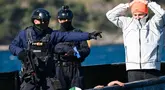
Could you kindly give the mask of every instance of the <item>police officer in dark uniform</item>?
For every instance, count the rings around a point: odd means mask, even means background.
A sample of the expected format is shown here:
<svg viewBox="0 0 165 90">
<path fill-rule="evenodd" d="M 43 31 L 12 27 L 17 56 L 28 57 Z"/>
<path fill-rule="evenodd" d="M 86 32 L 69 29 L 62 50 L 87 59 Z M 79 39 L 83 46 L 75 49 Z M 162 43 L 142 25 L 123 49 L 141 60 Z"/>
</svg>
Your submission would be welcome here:
<svg viewBox="0 0 165 90">
<path fill-rule="evenodd" d="M 74 87 L 78 87 L 82 89 L 84 88 L 82 71 L 81 70 L 81 64 L 89 54 L 90 53 L 90 49 L 88 45 L 87 41 L 74 41 L 70 42 L 64 42 L 58 43 L 55 47 L 55 59 L 57 60 L 56 67 L 56 78 L 59 79 L 60 82 L 62 87 L 62 90 L 69 90 L 69 88 Z M 65 6 L 67 5 L 63 6 L 62 7 L 58 13 L 58 21 L 60 24 L 60 29 L 58 30 L 65 32 L 82 32 L 81 30 L 73 27 L 72 24 L 73 13 L 72 12 L 69 8 L 69 6 Z"/>
<path fill-rule="evenodd" d="M 17 35 L 9 46 L 9 49 L 12 54 L 18 56 L 18 60 L 19 59 L 22 61 L 23 65 L 22 79 L 21 90 L 55 90 L 55 88 L 53 88 L 57 86 L 53 86 L 53 81 L 52 79 L 55 73 L 54 70 L 55 72 L 54 62 L 52 58 L 52 51 L 55 45 L 60 42 L 69 41 L 78 41 L 92 39 L 96 39 L 98 38 L 96 37 L 101 35 L 100 32 L 84 33 L 72 32 L 70 33 L 60 32 L 56 30 L 53 31 L 52 29 L 48 27 L 49 23 L 49 21 L 51 17 L 48 11 L 42 8 L 37 8 L 39 9 L 34 10 L 32 14 L 31 18 L 33 25 L 33 26 L 28 27 L 24 30 L 21 30 L 18 35 Z"/>
</svg>

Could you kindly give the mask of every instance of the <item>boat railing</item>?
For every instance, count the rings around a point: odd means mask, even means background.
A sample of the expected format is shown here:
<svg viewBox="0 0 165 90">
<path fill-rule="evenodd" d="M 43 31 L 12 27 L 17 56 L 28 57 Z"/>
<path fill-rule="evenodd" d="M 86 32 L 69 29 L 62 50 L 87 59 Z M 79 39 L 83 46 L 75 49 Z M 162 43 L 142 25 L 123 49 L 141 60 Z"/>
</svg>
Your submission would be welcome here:
<svg viewBox="0 0 165 90">
<path fill-rule="evenodd" d="M 116 86 L 107 86 L 103 88 L 99 89 L 86 89 L 89 90 L 165 90 L 165 76 L 162 76 L 158 78 L 155 78 L 143 80 L 136 81 L 132 82 L 126 83 L 125 84 L 122 88 L 122 86 L 114 85 Z"/>
</svg>

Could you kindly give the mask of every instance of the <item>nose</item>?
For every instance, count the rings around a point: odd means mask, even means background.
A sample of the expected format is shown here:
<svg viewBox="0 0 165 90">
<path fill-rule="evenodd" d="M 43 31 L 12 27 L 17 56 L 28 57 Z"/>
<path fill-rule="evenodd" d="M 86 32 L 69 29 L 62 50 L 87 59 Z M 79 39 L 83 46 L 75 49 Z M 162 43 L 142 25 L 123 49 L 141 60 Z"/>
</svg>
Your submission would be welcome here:
<svg viewBox="0 0 165 90">
<path fill-rule="evenodd" d="M 135 20 L 136 19 L 139 19 L 139 16 L 138 15 L 134 15 Z"/>
<path fill-rule="evenodd" d="M 139 19 L 141 18 L 137 16 L 135 19 Z"/>
</svg>

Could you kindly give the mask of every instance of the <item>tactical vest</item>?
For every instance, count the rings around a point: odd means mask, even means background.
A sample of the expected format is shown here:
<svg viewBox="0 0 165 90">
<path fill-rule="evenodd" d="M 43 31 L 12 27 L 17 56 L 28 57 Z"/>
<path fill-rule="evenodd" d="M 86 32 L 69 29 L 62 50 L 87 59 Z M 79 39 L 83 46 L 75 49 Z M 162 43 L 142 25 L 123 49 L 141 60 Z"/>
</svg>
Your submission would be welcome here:
<svg viewBox="0 0 165 90">
<path fill-rule="evenodd" d="M 52 48 L 51 48 L 52 46 L 50 40 L 50 36 L 51 32 L 48 33 L 43 37 L 39 40 L 37 40 L 33 39 L 32 35 L 33 27 L 29 27 L 25 29 L 27 42 L 28 43 L 27 47 L 27 51 L 28 50 L 34 53 L 34 57 L 36 58 L 33 58 L 33 55 L 29 54 L 28 55 L 29 58 L 25 61 L 23 63 L 23 69 L 22 76 L 22 80 L 26 80 L 24 81 L 27 82 L 30 80 L 39 82 L 38 78 L 42 78 L 49 77 L 53 75 L 54 75 L 53 68 L 53 64 L 54 64 L 51 58 L 52 58 L 51 55 Z M 33 74 L 36 73 L 35 75 Z"/>
<path fill-rule="evenodd" d="M 27 28 L 26 31 L 26 36 L 28 44 L 28 45 L 27 49 L 33 52 L 37 58 L 43 62 L 47 62 L 48 58 L 49 59 L 51 51 L 51 45 L 49 41 L 50 41 L 50 33 L 48 33 L 43 37 L 39 40 L 34 40 L 32 36 L 32 29 L 34 28 L 30 27 L 32 28 Z"/>
</svg>

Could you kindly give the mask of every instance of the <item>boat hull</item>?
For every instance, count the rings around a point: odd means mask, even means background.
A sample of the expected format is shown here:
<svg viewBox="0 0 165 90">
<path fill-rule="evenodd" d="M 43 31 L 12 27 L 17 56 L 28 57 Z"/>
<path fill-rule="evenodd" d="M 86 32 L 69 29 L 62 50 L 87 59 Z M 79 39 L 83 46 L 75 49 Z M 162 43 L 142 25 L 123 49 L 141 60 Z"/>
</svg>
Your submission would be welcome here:
<svg viewBox="0 0 165 90">
<path fill-rule="evenodd" d="M 117 86 L 111 87 L 106 87 L 103 89 L 101 90 L 125 90 L 129 89 L 130 90 L 134 90 L 138 88 L 142 88 L 137 90 L 151 90 L 147 88 L 152 88 L 152 90 L 164 90 L 165 84 L 165 77 L 163 76 L 159 78 L 155 79 L 133 82 L 127 83 L 127 74 L 126 70 L 125 63 L 117 63 L 115 64 L 108 64 L 102 65 L 84 66 L 82 67 L 83 73 L 84 71 L 85 88 L 90 90 L 92 88 L 98 85 L 104 85 L 106 86 L 108 82 L 115 80 L 118 80 L 122 82 L 126 83 L 126 86 L 122 87 Z M 8 72 L 0 73 L 0 89 L 5 90 L 16 90 L 14 89 L 13 89 L 18 82 L 15 82 L 16 77 L 18 77 L 18 71 L 14 71 L 12 72 Z M 165 74 L 165 62 L 162 62 L 161 65 L 161 71 L 164 76 Z M 158 89 L 159 88 L 160 88 L 163 87 L 163 89 Z M 153 89 L 156 88 L 158 88 L 157 89 Z M 145 89 L 146 88 L 148 89 Z"/>
</svg>

